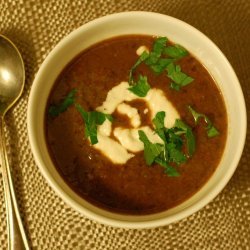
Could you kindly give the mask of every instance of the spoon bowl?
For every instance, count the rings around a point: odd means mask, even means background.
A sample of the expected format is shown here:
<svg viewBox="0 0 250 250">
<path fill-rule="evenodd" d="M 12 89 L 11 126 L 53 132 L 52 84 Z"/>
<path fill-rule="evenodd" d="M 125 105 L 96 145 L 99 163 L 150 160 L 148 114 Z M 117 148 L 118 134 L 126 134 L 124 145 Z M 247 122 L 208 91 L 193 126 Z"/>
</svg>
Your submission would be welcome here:
<svg viewBox="0 0 250 250">
<path fill-rule="evenodd" d="M 21 55 L 13 43 L 7 38 L 1 35 L 0 36 L 0 93 L 0 110 L 1 114 L 6 113 L 7 111 L 15 102 L 20 96 L 22 92 L 24 85 L 25 76 L 24 65 Z"/>
<path fill-rule="evenodd" d="M 10 250 L 29 249 L 27 238 L 23 226 L 19 212 L 15 194 L 13 182 L 12 180 L 10 167 L 8 163 L 3 126 L 4 126 L 4 117 L 7 111 L 11 108 L 21 95 L 24 87 L 25 79 L 25 75 L 24 64 L 20 53 L 14 44 L 9 39 L 2 35 L 0 35 L 0 153 L 2 176 L 5 195 L 6 210 L 7 216 L 8 240 L 8 249 Z"/>
</svg>

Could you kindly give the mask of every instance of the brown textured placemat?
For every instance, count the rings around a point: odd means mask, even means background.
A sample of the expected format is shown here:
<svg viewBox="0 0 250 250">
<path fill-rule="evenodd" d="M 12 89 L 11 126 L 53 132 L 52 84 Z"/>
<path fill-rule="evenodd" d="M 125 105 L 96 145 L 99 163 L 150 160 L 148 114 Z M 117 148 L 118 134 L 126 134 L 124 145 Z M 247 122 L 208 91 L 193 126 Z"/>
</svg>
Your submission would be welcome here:
<svg viewBox="0 0 250 250">
<path fill-rule="evenodd" d="M 217 249 L 250 249 L 250 135 L 248 131 L 245 149 L 239 165 L 233 177 L 221 194 L 208 205 L 200 211 L 186 219 L 174 224 L 160 228 L 145 230 L 130 230 L 116 229 L 98 224 L 84 217 L 66 205 L 53 191 L 48 185 L 34 162 L 28 141 L 26 119 L 26 115 L 29 92 L 36 73 L 49 51 L 66 35 L 79 26 L 93 19 L 110 13 L 133 10 L 153 11 L 173 16 L 185 21 L 199 29 L 213 40 L 222 50 L 232 64 L 240 80 L 246 100 L 247 108 L 250 109 L 250 22 L 250 0 L 244 0 L 150 0 L 81 0 L 19 0 L 0 0 L 0 32 L 13 40 L 22 52 L 26 66 L 27 77 L 24 94 L 18 104 L 8 114 L 6 118 L 6 127 L 9 157 L 12 167 L 17 196 L 22 217 L 33 249 L 44 249 L 49 250 L 62 249 L 110 249 L 131 249 Z M 2 182 L 0 178 L 0 249 L 7 249 L 6 222 Z"/>
</svg>

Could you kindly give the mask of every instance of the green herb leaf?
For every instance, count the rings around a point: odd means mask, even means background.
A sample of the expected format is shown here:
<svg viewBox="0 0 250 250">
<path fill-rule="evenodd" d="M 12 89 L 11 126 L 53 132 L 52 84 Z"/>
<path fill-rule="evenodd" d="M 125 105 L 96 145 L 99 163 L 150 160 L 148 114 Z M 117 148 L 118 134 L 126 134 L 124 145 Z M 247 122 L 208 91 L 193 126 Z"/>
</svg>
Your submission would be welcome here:
<svg viewBox="0 0 250 250">
<path fill-rule="evenodd" d="M 163 50 L 165 47 L 168 40 L 166 37 L 158 37 L 155 41 L 153 45 L 153 49 L 152 51 L 156 54 L 160 56 L 162 54 Z"/>
<path fill-rule="evenodd" d="M 194 154 L 196 148 L 196 144 L 195 137 L 193 133 L 191 128 L 189 129 L 187 129 L 186 134 L 187 145 L 188 155 L 191 156 Z"/>
<path fill-rule="evenodd" d="M 175 127 L 176 127 L 185 132 L 185 135 L 187 143 L 187 147 L 188 155 L 191 156 L 194 154 L 196 146 L 195 137 L 192 131 L 192 128 L 182 121 L 183 120 L 177 119 L 175 123 Z"/>
<path fill-rule="evenodd" d="M 159 74 L 163 72 L 166 68 L 167 65 L 173 61 L 173 59 L 165 58 L 161 58 L 162 53 L 164 49 L 166 46 L 167 38 L 165 37 L 160 37 L 156 39 L 153 45 L 153 48 L 151 52 L 149 54 L 147 59 L 146 57 L 145 64 L 149 66 L 155 73 Z"/>
<path fill-rule="evenodd" d="M 145 61 L 145 64 L 149 66 L 151 65 L 155 65 L 158 61 L 160 57 L 160 55 L 154 52 L 150 52 L 148 57 Z"/>
<path fill-rule="evenodd" d="M 57 105 L 54 105 L 50 106 L 48 112 L 50 116 L 55 117 L 59 115 L 60 113 L 65 112 L 68 108 L 69 107 L 73 104 L 75 100 L 75 96 L 77 92 L 77 90 L 76 89 L 72 89 L 67 95 L 62 102 Z"/>
<path fill-rule="evenodd" d="M 109 114 L 105 114 L 105 117 L 111 122 L 113 122 L 114 118 L 113 119 L 112 115 Z"/>
<path fill-rule="evenodd" d="M 181 87 L 180 85 L 173 82 L 170 83 L 170 88 L 175 90 L 178 91 L 182 88 Z"/>
<path fill-rule="evenodd" d="M 91 144 L 93 145 L 97 143 L 98 143 L 97 134 L 97 125 L 102 125 L 106 119 L 113 121 L 113 117 L 111 115 L 102 113 L 97 111 L 87 112 L 86 112 L 80 104 L 75 104 L 76 108 L 81 115 L 85 124 L 85 136 L 90 138 Z"/>
<path fill-rule="evenodd" d="M 171 161 L 179 165 L 180 164 L 186 162 L 187 159 L 185 155 L 180 151 L 182 150 L 177 149 L 175 144 L 174 143 L 170 143 L 166 145 L 167 151 L 168 149 L 169 157 L 170 161 Z"/>
<path fill-rule="evenodd" d="M 150 63 L 150 68 L 157 74 L 161 74 L 166 68 L 169 64 L 173 62 L 173 60 L 168 58 L 159 58 L 154 65 L 153 62 L 151 65 Z"/>
<path fill-rule="evenodd" d="M 188 51 L 184 48 L 181 46 L 177 44 L 174 44 L 176 45 L 166 47 L 165 49 L 164 47 L 164 54 L 168 55 L 170 57 L 175 59 L 179 59 L 184 57 L 188 55 Z"/>
<path fill-rule="evenodd" d="M 129 72 L 129 84 L 132 85 L 134 84 L 133 74 L 135 69 L 144 61 L 148 58 L 149 55 L 145 50 L 140 56 L 136 62 L 132 67 Z"/>
<path fill-rule="evenodd" d="M 156 132 L 163 141 L 165 141 L 165 136 L 164 129 L 165 129 L 164 125 L 165 113 L 164 111 L 159 111 L 161 112 L 158 112 L 152 121 L 155 126 L 155 130 Z"/>
<path fill-rule="evenodd" d="M 145 61 L 145 64 L 148 65 L 155 65 L 158 61 L 161 56 L 162 52 L 166 45 L 167 39 L 166 37 L 160 37 L 156 39 L 153 45 L 152 51 L 149 54 Z M 164 61 L 160 62 L 164 64 Z"/>
<path fill-rule="evenodd" d="M 147 77 L 145 76 L 139 75 L 139 79 L 137 83 L 133 86 L 127 89 L 136 95 L 140 97 L 145 97 L 150 89 L 150 85 L 148 84 Z"/>
<path fill-rule="evenodd" d="M 174 60 L 175 61 L 189 54 L 186 49 L 181 46 L 176 44 L 172 46 L 167 46 L 168 39 L 165 37 L 160 37 L 155 40 L 152 49 L 152 51 L 148 53 L 145 50 L 133 66 L 129 72 L 129 84 L 132 85 L 134 84 L 133 74 L 136 68 L 143 62 L 151 68 L 156 74 L 160 74 L 167 69 L 168 73 L 168 77 L 174 81 L 170 84 L 170 88 L 175 89 L 173 90 L 179 91 L 181 87 L 185 86 L 191 83 L 194 79 L 182 72 L 180 66 L 174 64 Z M 164 57 L 166 54 L 169 58 Z"/>
<path fill-rule="evenodd" d="M 191 113 L 194 119 L 195 123 L 196 124 L 197 124 L 200 118 L 205 118 L 205 115 L 203 114 L 201 114 L 197 112 L 196 112 L 189 104 L 188 109 Z"/>
<path fill-rule="evenodd" d="M 177 176 L 179 175 L 178 171 L 170 164 L 175 164 L 179 165 L 187 161 L 187 157 L 183 151 L 183 141 L 182 137 L 186 138 L 187 149 L 188 153 L 188 157 L 192 156 L 195 150 L 195 138 L 191 128 L 186 123 L 179 119 L 176 120 L 174 127 L 169 129 L 165 127 L 164 122 L 166 113 L 163 111 L 159 111 L 155 116 L 153 120 L 152 120 L 155 127 L 156 132 L 163 141 L 163 144 L 154 144 L 149 141 L 147 137 L 143 131 L 139 132 L 140 139 L 144 144 L 144 156 L 148 164 L 152 164 L 154 162 L 164 167 L 166 173 L 171 176 Z M 156 149 L 151 147 L 157 147 L 158 151 Z M 155 150 L 154 154 L 152 152 Z"/>
<path fill-rule="evenodd" d="M 206 129 L 207 131 L 207 136 L 211 138 L 212 137 L 218 136 L 220 134 L 219 132 L 208 117 L 204 114 L 196 112 L 189 104 L 188 109 L 191 113 L 194 119 L 196 125 L 201 117 L 202 118 L 203 118 L 207 125 Z"/>
<path fill-rule="evenodd" d="M 170 166 L 166 167 L 164 172 L 169 176 L 172 177 L 179 177 L 180 175 L 178 171 L 174 167 L 169 165 Z"/>
<path fill-rule="evenodd" d="M 190 130 L 190 128 L 186 123 L 179 119 L 176 119 L 175 124 L 174 126 L 184 131 L 187 131 L 189 128 Z"/>
<path fill-rule="evenodd" d="M 156 143 L 151 143 L 146 135 L 144 131 L 140 130 L 138 131 L 139 137 L 139 138 L 144 144 L 144 157 L 146 161 L 147 165 L 151 165 L 155 160 L 155 158 L 163 152 L 164 145 Z"/>
<path fill-rule="evenodd" d="M 176 177 L 180 176 L 179 172 L 176 169 L 176 168 L 168 164 L 169 163 L 162 158 L 158 157 L 155 160 L 156 163 L 160 165 L 164 168 L 164 174 L 165 172 L 168 176 L 172 177 Z"/>
<path fill-rule="evenodd" d="M 152 121 L 156 128 L 156 130 L 157 130 L 161 129 L 165 127 L 164 124 L 165 116 L 165 112 L 163 111 L 159 111 L 161 112 L 157 112 L 157 113 L 153 119 Z"/>
<path fill-rule="evenodd" d="M 176 67 L 174 63 L 170 63 L 167 67 L 167 69 L 168 75 L 172 75 L 173 73 L 179 69 L 179 67 Z"/>
<path fill-rule="evenodd" d="M 169 65 L 168 63 L 167 70 L 168 74 L 167 74 L 170 79 L 173 80 L 174 84 L 173 82 L 170 86 L 172 89 L 179 90 L 180 88 L 185 86 L 191 83 L 194 79 L 191 77 L 187 75 L 181 71 L 181 67 L 178 65 L 173 64 L 175 63 L 170 63 Z"/>
<path fill-rule="evenodd" d="M 175 147 L 180 150 L 182 149 L 183 144 L 183 140 L 181 136 L 185 134 L 185 132 L 175 127 L 174 127 L 170 129 L 166 129 L 165 127 L 165 135 L 167 143 L 171 143 L 175 144 Z"/>
<path fill-rule="evenodd" d="M 213 137 L 218 136 L 220 134 L 218 130 L 213 126 L 211 126 L 207 131 L 208 138 L 209 136 L 210 138 Z"/>
</svg>

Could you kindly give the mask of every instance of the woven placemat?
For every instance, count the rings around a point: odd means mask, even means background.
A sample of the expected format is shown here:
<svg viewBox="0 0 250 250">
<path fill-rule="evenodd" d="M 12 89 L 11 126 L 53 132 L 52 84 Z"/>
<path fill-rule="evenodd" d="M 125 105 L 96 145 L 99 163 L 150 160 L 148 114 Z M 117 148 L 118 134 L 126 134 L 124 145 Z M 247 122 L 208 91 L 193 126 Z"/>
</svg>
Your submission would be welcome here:
<svg viewBox="0 0 250 250">
<path fill-rule="evenodd" d="M 94 222 L 84 217 L 65 204 L 48 185 L 35 164 L 29 145 L 27 132 L 26 115 L 29 92 L 36 73 L 46 56 L 57 43 L 66 35 L 76 28 L 93 19 L 110 13 L 133 10 L 153 11 L 176 17 L 194 26 L 210 37 L 221 49 L 232 64 L 240 80 L 246 100 L 248 110 L 250 110 L 250 62 L 250 0 L 244 0 L 150 0 L 81 0 L 0 0 L 0 32 L 13 40 L 21 51 L 25 60 L 27 77 L 24 93 L 20 101 L 8 114 L 6 118 L 6 129 L 9 157 L 13 172 L 15 186 L 20 209 L 32 249 L 60 250 L 83 249 L 118 250 L 162 249 L 250 249 L 250 135 L 248 130 L 246 145 L 239 166 L 229 183 L 219 196 L 199 212 L 177 223 L 164 227 L 146 230 L 128 230 L 111 228 Z M 0 178 L 0 249 L 7 249 L 6 220 L 2 182 Z"/>
</svg>

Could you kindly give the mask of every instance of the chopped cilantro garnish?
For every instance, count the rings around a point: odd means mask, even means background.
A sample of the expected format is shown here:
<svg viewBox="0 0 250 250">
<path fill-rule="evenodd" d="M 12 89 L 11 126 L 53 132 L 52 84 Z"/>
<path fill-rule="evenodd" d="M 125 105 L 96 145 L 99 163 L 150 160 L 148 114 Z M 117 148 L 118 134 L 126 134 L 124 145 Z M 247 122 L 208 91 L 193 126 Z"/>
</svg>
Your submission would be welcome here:
<svg viewBox="0 0 250 250">
<path fill-rule="evenodd" d="M 157 63 L 159 58 L 160 58 L 164 49 L 166 45 L 167 39 L 166 37 L 160 37 L 156 39 L 153 45 L 152 51 L 150 52 L 148 57 L 146 58 L 145 63 L 147 65 L 153 65 Z"/>
<path fill-rule="evenodd" d="M 157 74 L 161 74 L 166 68 L 169 64 L 173 62 L 173 60 L 168 58 L 159 58 L 157 62 L 158 63 L 152 64 L 151 63 L 150 68 Z"/>
<path fill-rule="evenodd" d="M 138 131 L 139 135 L 139 139 L 144 143 L 144 155 L 147 165 L 151 165 L 155 160 L 156 157 L 163 151 L 163 147 L 165 147 L 161 144 L 155 143 L 151 143 L 146 135 L 144 131 L 140 130 Z"/>
<path fill-rule="evenodd" d="M 165 172 L 168 176 L 172 177 L 176 177 L 180 176 L 179 172 L 176 169 L 176 168 L 170 165 L 169 165 L 167 161 L 165 161 L 163 157 L 159 157 L 157 158 L 156 158 L 155 162 L 163 167 L 164 167 L 164 174 Z"/>
<path fill-rule="evenodd" d="M 172 177 L 176 177 L 180 176 L 179 172 L 174 167 L 169 165 L 169 166 L 166 167 L 164 171 L 168 176 Z"/>
<path fill-rule="evenodd" d="M 219 131 L 212 125 L 207 128 L 207 133 L 208 137 L 211 137 L 209 138 L 214 137 L 219 135 Z"/>
<path fill-rule="evenodd" d="M 161 112 L 157 112 L 157 113 L 153 119 L 153 121 L 152 119 L 154 126 L 155 124 L 156 130 L 158 130 L 164 128 L 164 126 L 165 112 L 163 111 L 159 111 Z"/>
<path fill-rule="evenodd" d="M 163 111 L 161 111 L 157 113 L 152 121 L 155 126 L 155 130 L 156 132 L 163 141 L 165 138 L 164 130 L 164 126 L 165 112 Z"/>
<path fill-rule="evenodd" d="M 189 105 L 188 108 L 192 115 L 194 119 L 195 123 L 196 124 L 197 124 L 200 118 L 204 118 L 207 124 L 207 116 L 206 116 L 203 114 L 199 113 L 196 111 Z"/>
<path fill-rule="evenodd" d="M 140 97 L 145 97 L 147 94 L 150 88 L 150 85 L 148 84 L 147 77 L 145 76 L 139 75 L 139 79 L 137 83 L 129 88 L 127 89 L 132 92 L 136 95 Z"/>
<path fill-rule="evenodd" d="M 148 58 L 149 55 L 145 50 L 140 56 L 139 58 L 130 70 L 129 73 L 129 84 L 132 85 L 134 84 L 133 74 L 135 69 L 144 61 Z"/>
<path fill-rule="evenodd" d="M 62 102 L 56 105 L 54 105 L 50 106 L 48 112 L 52 117 L 56 117 L 57 116 L 61 113 L 66 111 L 70 105 L 71 106 L 74 102 L 75 98 L 75 95 L 77 91 L 76 89 L 72 89 L 62 101 Z"/>
<path fill-rule="evenodd" d="M 171 176 L 178 176 L 179 174 L 175 167 L 171 164 L 179 165 L 187 161 L 187 157 L 191 157 L 195 150 L 195 138 L 193 134 L 192 129 L 185 123 L 181 120 L 177 119 L 175 123 L 174 127 L 169 129 L 164 126 L 165 113 L 166 112 L 162 111 L 157 113 L 153 120 L 156 132 L 162 140 L 162 143 L 151 143 L 143 131 L 139 131 L 139 138 L 144 144 L 144 156 L 147 164 L 150 165 L 155 162 L 165 168 L 164 172 Z M 187 155 L 183 152 L 183 148 L 184 140 L 185 138 L 187 149 Z"/>
<path fill-rule="evenodd" d="M 167 70 L 167 75 L 172 81 L 170 84 L 170 88 L 179 91 L 183 87 L 191 83 L 194 79 L 181 71 L 181 67 L 179 65 L 175 65 L 174 62 L 188 55 L 188 51 L 184 48 L 178 44 L 172 45 L 167 46 L 168 39 L 165 37 L 160 37 L 155 40 L 151 51 L 149 52 L 144 51 L 137 61 L 132 67 L 129 73 L 129 84 L 132 85 L 134 84 L 133 74 L 136 68 L 143 62 L 151 68 L 156 74 L 160 74 Z"/>
<path fill-rule="evenodd" d="M 181 71 L 181 67 L 178 65 L 173 64 L 175 63 L 170 63 L 167 67 L 167 74 L 170 79 L 173 80 L 173 84 L 172 82 L 170 86 L 172 89 L 178 90 L 182 87 L 187 85 L 191 83 L 194 79 L 191 77 L 187 75 Z"/>
<path fill-rule="evenodd" d="M 176 44 L 172 46 L 168 46 L 165 48 L 164 49 L 163 53 L 174 59 L 179 59 L 188 55 L 188 51 L 184 48 L 181 46 L 177 44 Z"/>
<path fill-rule="evenodd" d="M 153 45 L 153 47 L 152 52 L 156 54 L 156 55 L 160 57 L 163 51 L 166 46 L 166 44 L 168 40 L 166 37 L 158 37 L 155 41 Z"/>
<path fill-rule="evenodd" d="M 192 156 L 195 151 L 196 144 L 195 142 L 195 138 L 193 133 L 191 127 L 186 124 L 181 120 L 177 119 L 175 123 L 175 127 L 178 128 L 185 133 L 187 146 L 188 155 L 191 156 Z"/>
<path fill-rule="evenodd" d="M 97 111 L 87 112 L 86 112 L 80 104 L 75 104 L 77 110 L 78 110 L 82 117 L 84 122 L 85 122 L 85 136 L 90 138 L 91 144 L 93 145 L 97 143 L 98 143 L 97 134 L 97 125 L 102 125 L 106 119 L 107 119 L 112 122 L 113 121 L 113 117 L 109 114 L 105 114 Z"/>
<path fill-rule="evenodd" d="M 219 132 L 216 128 L 212 123 L 210 119 L 204 114 L 199 113 L 196 111 L 190 106 L 188 106 L 188 108 L 192 115 L 194 119 L 196 125 L 200 119 L 201 118 L 203 118 L 207 125 L 206 129 L 207 131 L 207 136 L 210 137 L 214 137 L 219 135 Z"/>
<path fill-rule="evenodd" d="M 182 151 L 178 148 L 178 144 L 177 146 L 174 142 L 170 142 L 166 144 L 166 146 L 169 156 L 169 161 L 170 161 L 179 165 L 180 164 L 186 162 L 186 157 Z"/>
<path fill-rule="evenodd" d="M 152 50 L 149 54 L 145 61 L 145 64 L 149 66 L 155 73 L 160 74 L 166 69 L 167 65 L 174 61 L 172 60 L 174 59 L 166 58 L 162 58 L 162 54 L 165 48 L 166 48 L 166 44 L 168 40 L 166 37 L 160 37 L 156 39 L 153 45 L 153 49 Z"/>
</svg>

